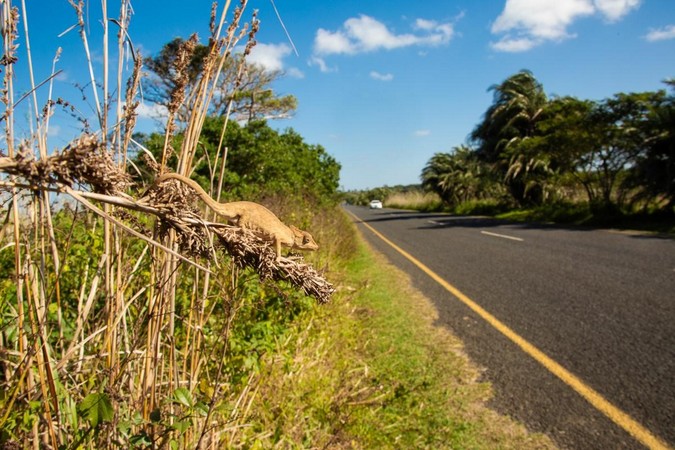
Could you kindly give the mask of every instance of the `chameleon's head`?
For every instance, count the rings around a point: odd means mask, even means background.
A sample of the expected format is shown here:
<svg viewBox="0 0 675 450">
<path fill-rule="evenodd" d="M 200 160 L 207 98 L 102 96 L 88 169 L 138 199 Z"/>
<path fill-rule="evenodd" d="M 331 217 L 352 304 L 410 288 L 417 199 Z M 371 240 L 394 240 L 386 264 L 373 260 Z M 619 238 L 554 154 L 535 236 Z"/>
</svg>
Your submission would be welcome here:
<svg viewBox="0 0 675 450">
<path fill-rule="evenodd" d="M 289 227 L 292 231 L 294 235 L 294 243 L 293 247 L 297 249 L 304 250 L 309 250 L 313 251 L 318 249 L 319 247 L 311 235 L 311 234 L 305 231 L 301 230 L 291 225 Z"/>
</svg>

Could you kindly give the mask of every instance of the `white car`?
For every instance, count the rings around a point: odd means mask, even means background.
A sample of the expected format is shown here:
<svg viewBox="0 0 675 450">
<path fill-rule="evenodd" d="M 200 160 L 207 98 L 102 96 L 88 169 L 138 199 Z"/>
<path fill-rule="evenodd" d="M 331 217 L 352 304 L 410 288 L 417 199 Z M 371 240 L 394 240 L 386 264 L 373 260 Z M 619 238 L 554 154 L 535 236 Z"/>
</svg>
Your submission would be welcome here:
<svg viewBox="0 0 675 450">
<path fill-rule="evenodd" d="M 382 209 L 383 206 L 381 201 L 379 200 L 371 200 L 369 205 L 370 209 Z"/>
</svg>

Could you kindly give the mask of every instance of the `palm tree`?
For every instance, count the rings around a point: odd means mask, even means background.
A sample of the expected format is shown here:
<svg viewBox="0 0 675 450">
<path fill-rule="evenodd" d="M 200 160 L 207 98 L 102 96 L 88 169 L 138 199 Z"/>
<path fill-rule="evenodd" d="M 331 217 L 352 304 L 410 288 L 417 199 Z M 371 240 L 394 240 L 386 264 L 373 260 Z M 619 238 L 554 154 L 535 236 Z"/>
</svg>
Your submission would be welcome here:
<svg viewBox="0 0 675 450">
<path fill-rule="evenodd" d="M 481 198 L 486 191 L 487 171 L 483 163 L 476 159 L 472 150 L 466 146 L 454 147 L 453 153 L 436 153 L 428 162 L 421 174 L 423 187 L 438 194 L 444 202 L 451 206 L 457 205 L 472 199 Z"/>
<path fill-rule="evenodd" d="M 541 119 L 548 103 L 548 100 L 543 88 L 530 71 L 524 70 L 506 79 L 501 84 L 490 87 L 494 94 L 494 102 L 485 113 L 483 121 L 473 130 L 471 137 L 478 145 L 477 155 L 481 160 L 496 163 L 503 174 L 505 183 L 516 200 L 522 203 L 533 200 L 532 193 L 536 191 L 531 181 L 524 178 L 534 169 L 545 167 L 545 159 L 532 152 L 532 145 L 524 142 L 536 135 L 537 130 L 536 125 Z M 522 153 L 527 148 L 528 153 Z"/>
</svg>

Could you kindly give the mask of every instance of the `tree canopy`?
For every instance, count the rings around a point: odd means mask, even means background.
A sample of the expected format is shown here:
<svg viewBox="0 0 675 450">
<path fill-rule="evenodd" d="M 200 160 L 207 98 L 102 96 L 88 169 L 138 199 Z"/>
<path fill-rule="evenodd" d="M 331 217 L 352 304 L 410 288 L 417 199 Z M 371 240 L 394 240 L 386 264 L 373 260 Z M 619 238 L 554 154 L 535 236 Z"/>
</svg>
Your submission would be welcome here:
<svg viewBox="0 0 675 450">
<path fill-rule="evenodd" d="M 318 200 L 333 200 L 338 189 L 340 165 L 322 146 L 309 144 L 295 131 L 289 128 L 282 132 L 274 130 L 264 121 L 252 121 L 242 125 L 230 120 L 227 125 L 223 146 L 228 148 L 225 174 L 222 187 L 225 199 L 229 200 L 242 199 L 253 200 L 276 195 L 291 197 L 309 196 Z M 208 191 L 215 168 L 211 166 L 215 158 L 224 122 L 224 117 L 207 117 L 203 127 L 200 142 L 203 152 L 200 161 L 195 165 L 194 176 Z M 143 138 L 145 146 L 157 156 L 161 152 L 164 136 L 159 134 L 152 134 Z M 175 139 L 179 140 L 183 137 L 179 134 Z"/>
</svg>

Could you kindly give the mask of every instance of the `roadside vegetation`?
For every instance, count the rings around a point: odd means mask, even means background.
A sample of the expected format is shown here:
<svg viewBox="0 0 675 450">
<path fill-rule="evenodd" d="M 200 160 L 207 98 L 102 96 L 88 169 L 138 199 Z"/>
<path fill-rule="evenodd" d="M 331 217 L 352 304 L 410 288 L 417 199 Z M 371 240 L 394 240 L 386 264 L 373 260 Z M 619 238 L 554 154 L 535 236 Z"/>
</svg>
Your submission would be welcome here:
<svg viewBox="0 0 675 450">
<path fill-rule="evenodd" d="M 451 152 L 434 154 L 421 172 L 421 186 L 394 187 L 347 193 L 347 200 L 361 205 L 368 197 L 380 197 L 386 206 L 428 210 L 443 210 L 459 214 L 487 214 L 517 220 L 532 220 L 607 226 L 648 228 L 660 231 L 675 231 L 675 80 L 665 80 L 665 89 L 652 92 L 622 93 L 597 101 L 565 97 L 548 98 L 542 85 L 530 71 L 522 71 L 491 87 L 494 102 L 486 111 L 481 122 L 470 131 L 468 144 L 455 147 Z M 436 193 L 441 202 L 419 202 L 420 192 Z"/>
<path fill-rule="evenodd" d="M 91 124 L 68 99 L 52 98 L 52 77 L 36 81 L 28 95 L 16 101 L 14 89 L 15 68 L 27 61 L 16 51 L 26 39 L 18 30 L 31 30 L 26 17 L 8 1 L 2 3 L 3 62 L 2 123 L 6 146 L 0 155 L 3 224 L 0 230 L 0 448 L 414 448 L 546 448 L 552 444 L 484 407 L 490 387 L 477 381 L 478 371 L 466 360 L 456 339 L 432 325 L 434 309 L 407 286 L 406 278 L 367 250 L 338 204 L 339 163 L 320 146 L 307 143 L 294 130 L 276 131 L 262 119 L 293 114 L 295 98 L 277 96 L 269 86 L 277 77 L 245 62 L 259 25 L 254 11 L 246 22 L 247 0 L 242 0 L 236 8 L 212 11 L 209 41 L 202 45 L 196 36 L 170 41 L 157 56 L 142 58 L 126 35 L 132 3 L 122 0 L 118 18 L 87 24 L 84 4 L 73 2 L 74 33 L 79 31 L 91 78 L 81 92 L 96 115 Z M 152 184 L 159 173 L 178 172 L 196 180 L 217 201 L 244 199 L 264 203 L 284 221 L 311 232 L 320 246 L 319 252 L 276 261 L 273 248 L 239 227 L 219 225 L 188 188 Z M 145 135 L 135 132 L 140 85 L 167 109 L 162 131 Z M 66 115 L 82 126 L 82 133 L 62 150 L 50 147 L 50 120 Z M 92 37 L 101 38 L 117 34 L 115 59 L 106 50 L 100 74 L 89 50 Z M 15 136 L 15 124 L 27 119 L 30 135 Z M 419 202 L 433 201 L 424 193 Z"/>
</svg>

